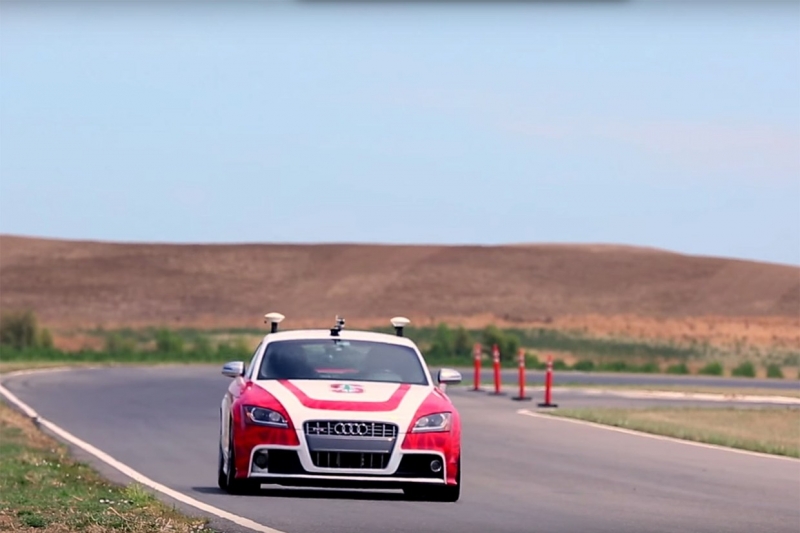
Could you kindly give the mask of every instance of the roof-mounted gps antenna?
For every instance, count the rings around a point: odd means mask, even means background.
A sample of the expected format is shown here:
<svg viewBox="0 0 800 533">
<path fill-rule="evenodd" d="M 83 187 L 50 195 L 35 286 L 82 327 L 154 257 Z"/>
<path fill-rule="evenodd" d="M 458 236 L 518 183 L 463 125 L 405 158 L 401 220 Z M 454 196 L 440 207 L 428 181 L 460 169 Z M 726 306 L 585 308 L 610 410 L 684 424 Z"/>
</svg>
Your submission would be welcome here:
<svg viewBox="0 0 800 533">
<path fill-rule="evenodd" d="M 278 331 L 278 325 L 285 317 L 281 314 L 276 312 L 272 312 L 265 315 L 265 323 L 271 323 L 271 333 L 274 333 Z"/>
<path fill-rule="evenodd" d="M 395 317 L 391 319 L 392 326 L 394 326 L 396 334 L 399 338 L 403 336 L 403 331 L 404 327 L 410 323 L 410 319 L 403 317 Z"/>
<path fill-rule="evenodd" d="M 339 336 L 339 334 L 344 327 L 345 325 L 345 319 L 341 318 L 337 315 L 335 321 L 336 319 L 335 326 L 329 330 L 332 336 Z"/>
</svg>

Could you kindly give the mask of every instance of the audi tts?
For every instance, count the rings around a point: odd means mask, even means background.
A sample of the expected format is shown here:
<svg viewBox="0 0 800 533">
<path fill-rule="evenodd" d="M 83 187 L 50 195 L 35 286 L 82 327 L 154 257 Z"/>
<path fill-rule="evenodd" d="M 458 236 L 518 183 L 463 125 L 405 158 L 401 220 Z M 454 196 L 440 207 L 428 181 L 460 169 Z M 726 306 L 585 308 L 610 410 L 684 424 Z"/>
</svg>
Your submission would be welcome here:
<svg viewBox="0 0 800 533">
<path fill-rule="evenodd" d="M 346 330 L 340 317 L 331 329 L 277 331 L 283 315 L 273 312 L 264 316 L 272 328 L 259 343 L 248 365 L 239 360 L 225 364 L 221 373 L 234 379 L 222 399 L 220 413 L 218 485 L 230 493 L 250 492 L 264 484 L 364 488 L 398 488 L 414 499 L 453 502 L 459 500 L 461 483 L 461 426 L 458 412 L 444 391 L 447 384 L 459 383 L 462 377 L 456 370 L 440 369 L 435 383 L 416 343 L 402 335 L 410 320 L 400 316 L 391 320 L 396 334 Z"/>
</svg>

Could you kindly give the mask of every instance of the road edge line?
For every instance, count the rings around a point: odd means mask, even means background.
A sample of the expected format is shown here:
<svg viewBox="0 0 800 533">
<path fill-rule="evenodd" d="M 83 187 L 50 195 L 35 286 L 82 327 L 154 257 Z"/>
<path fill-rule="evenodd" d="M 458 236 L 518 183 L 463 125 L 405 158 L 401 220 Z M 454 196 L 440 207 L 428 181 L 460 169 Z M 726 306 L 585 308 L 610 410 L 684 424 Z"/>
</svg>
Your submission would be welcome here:
<svg viewBox="0 0 800 533">
<path fill-rule="evenodd" d="M 705 443 L 639 431 L 572 418 L 556 416 L 535 412 L 525 409 L 520 409 L 515 412 L 522 415 L 536 418 L 566 422 L 582 425 L 629 435 L 649 438 L 703 448 L 723 451 L 764 458 L 783 460 L 796 463 L 800 463 L 800 459 L 792 457 L 764 453 L 712 444 Z"/>
<path fill-rule="evenodd" d="M 3 397 L 22 411 L 37 424 L 44 427 L 66 441 L 86 452 L 135 481 L 182 503 L 240 526 L 261 533 L 286 533 L 202 502 L 152 480 L 130 467 L 120 462 L 101 450 L 71 434 L 57 425 L 39 416 L 37 412 L 21 400 L 0 383 L 0 393 Z"/>
<path fill-rule="evenodd" d="M 800 398 L 787 396 L 769 395 L 735 394 L 709 393 L 685 391 L 668 391 L 656 389 L 630 390 L 590 388 L 574 388 L 573 391 L 592 396 L 606 395 L 634 399 L 663 399 L 673 401 L 695 401 L 729 403 L 744 403 L 790 405 L 800 405 Z"/>
</svg>

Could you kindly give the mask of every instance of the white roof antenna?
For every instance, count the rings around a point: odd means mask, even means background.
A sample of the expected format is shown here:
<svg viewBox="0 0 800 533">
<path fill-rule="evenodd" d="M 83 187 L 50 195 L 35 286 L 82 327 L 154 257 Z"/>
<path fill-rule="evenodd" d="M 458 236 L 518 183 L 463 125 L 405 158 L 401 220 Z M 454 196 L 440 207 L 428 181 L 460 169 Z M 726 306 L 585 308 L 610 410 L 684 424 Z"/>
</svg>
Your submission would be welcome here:
<svg viewBox="0 0 800 533">
<path fill-rule="evenodd" d="M 265 315 L 265 323 L 271 323 L 271 333 L 274 333 L 278 331 L 278 325 L 285 317 L 281 314 L 276 312 L 272 312 Z"/>
<path fill-rule="evenodd" d="M 390 320 L 392 325 L 395 329 L 396 335 L 402 337 L 403 335 L 403 328 L 409 324 L 410 320 L 404 317 L 395 317 Z"/>
</svg>

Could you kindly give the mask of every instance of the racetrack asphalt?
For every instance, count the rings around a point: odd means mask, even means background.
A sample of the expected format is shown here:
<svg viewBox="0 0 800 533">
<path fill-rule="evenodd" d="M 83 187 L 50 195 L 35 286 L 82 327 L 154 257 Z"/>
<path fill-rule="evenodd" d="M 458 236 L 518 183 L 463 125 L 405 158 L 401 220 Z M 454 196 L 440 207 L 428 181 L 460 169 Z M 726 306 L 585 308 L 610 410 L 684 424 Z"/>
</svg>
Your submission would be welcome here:
<svg viewBox="0 0 800 533">
<path fill-rule="evenodd" d="M 527 417 L 516 413 L 519 408 L 535 410 L 535 402 L 522 403 L 456 388 L 448 391 L 462 414 L 464 483 L 460 502 L 453 504 L 406 501 L 400 492 L 333 491 L 269 488 L 254 496 L 230 496 L 216 489 L 219 400 L 229 382 L 214 366 L 85 369 L 10 377 L 2 383 L 43 417 L 156 481 L 206 503 L 287 533 L 430 532 L 566 533 L 583 532 L 772 532 L 800 532 L 800 461 L 757 456 L 610 431 L 559 420 Z M 247 531 L 223 521 L 213 521 L 215 526 L 227 531 Z M 114 477 L 106 466 L 99 469 Z"/>
</svg>

